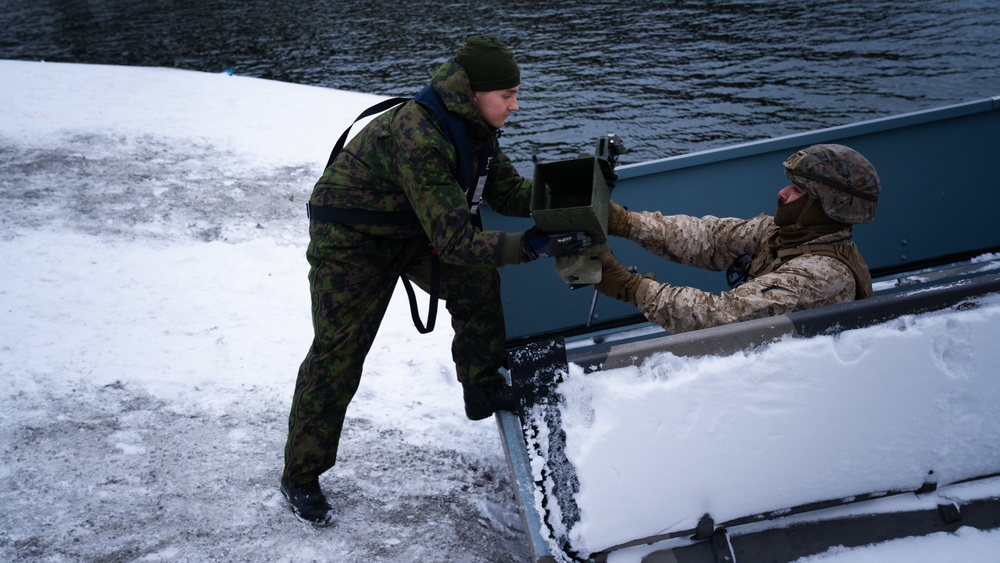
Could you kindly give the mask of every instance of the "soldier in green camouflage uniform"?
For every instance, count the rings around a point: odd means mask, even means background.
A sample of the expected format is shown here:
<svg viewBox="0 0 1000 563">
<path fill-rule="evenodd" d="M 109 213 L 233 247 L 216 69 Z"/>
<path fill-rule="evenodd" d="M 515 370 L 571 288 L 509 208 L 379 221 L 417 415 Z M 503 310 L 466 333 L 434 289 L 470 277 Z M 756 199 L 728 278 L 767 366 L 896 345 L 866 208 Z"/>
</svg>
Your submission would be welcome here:
<svg viewBox="0 0 1000 563">
<path fill-rule="evenodd" d="M 699 218 L 682 215 L 664 216 L 655 212 L 630 212 L 612 202 L 609 214 L 609 233 L 635 241 L 648 250 L 675 262 L 715 271 L 724 270 L 742 256 L 742 283 L 721 295 L 655 281 L 650 277 L 627 272 L 610 253 L 602 253 L 603 275 L 597 289 L 610 296 L 636 305 L 648 320 L 676 333 L 792 312 L 872 296 L 871 275 L 852 238 L 852 225 L 872 222 L 881 188 L 875 169 L 860 153 L 841 145 L 815 145 L 792 155 L 784 164 L 786 174 L 793 183 L 780 191 L 776 216 L 760 215 L 748 220 L 707 216 Z"/>
<path fill-rule="evenodd" d="M 492 36 L 475 36 L 433 75 L 431 85 L 443 116 L 412 99 L 378 116 L 360 131 L 327 167 L 309 199 L 312 210 L 308 249 L 314 340 L 299 370 L 290 412 L 281 489 L 299 518 L 319 526 L 333 522 L 333 511 L 319 487 L 318 476 L 334 465 L 347 408 L 359 385 L 363 364 L 401 274 L 430 292 L 434 262 L 439 268 L 438 297 L 445 300 L 455 333 L 452 354 L 463 390 L 467 417 L 476 420 L 517 406 L 500 372 L 505 334 L 497 267 L 578 251 L 590 241 L 582 236 L 548 236 L 534 227 L 521 234 L 481 229 L 470 206 L 469 187 L 459 183 L 461 158 L 456 143 L 468 142 L 471 155 L 491 155 L 484 168 L 476 158 L 470 161 L 471 179 L 481 179 L 482 199 L 500 214 L 528 217 L 531 181 L 521 177 L 499 147 L 499 128 L 511 111 L 516 111 L 520 74 L 511 52 Z M 459 124 L 466 133 L 452 140 L 447 123 Z M 330 210 L 337 219 L 316 219 Z"/>
</svg>

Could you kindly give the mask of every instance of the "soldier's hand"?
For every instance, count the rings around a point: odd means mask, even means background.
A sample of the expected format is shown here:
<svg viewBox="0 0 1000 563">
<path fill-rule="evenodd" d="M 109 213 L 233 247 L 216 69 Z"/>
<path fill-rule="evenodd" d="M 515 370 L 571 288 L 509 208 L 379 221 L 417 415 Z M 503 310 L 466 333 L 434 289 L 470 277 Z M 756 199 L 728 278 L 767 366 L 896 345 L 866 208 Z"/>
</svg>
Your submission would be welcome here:
<svg viewBox="0 0 1000 563">
<path fill-rule="evenodd" d="M 524 256 L 530 261 L 538 258 L 555 257 L 578 253 L 591 245 L 591 238 L 585 233 L 580 231 L 550 234 L 544 232 L 535 225 L 523 234 L 522 241 Z"/>
<path fill-rule="evenodd" d="M 637 305 L 636 296 L 640 288 L 640 284 L 645 280 L 652 280 L 656 277 L 649 273 L 644 276 L 631 272 L 621 265 L 610 251 L 604 251 L 599 256 L 602 266 L 602 279 L 594 286 L 598 291 L 615 299 Z"/>
<path fill-rule="evenodd" d="M 631 231 L 631 220 L 629 212 L 626 208 L 618 204 L 613 201 L 609 201 L 608 218 L 607 228 L 610 235 L 628 238 Z"/>
</svg>

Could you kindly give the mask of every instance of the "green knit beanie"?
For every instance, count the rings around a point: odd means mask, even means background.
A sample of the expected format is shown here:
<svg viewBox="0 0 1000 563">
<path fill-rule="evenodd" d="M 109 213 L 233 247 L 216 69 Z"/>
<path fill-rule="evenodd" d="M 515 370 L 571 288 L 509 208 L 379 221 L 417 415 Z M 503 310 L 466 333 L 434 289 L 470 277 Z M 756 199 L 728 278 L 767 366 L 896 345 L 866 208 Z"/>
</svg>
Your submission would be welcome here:
<svg viewBox="0 0 1000 563">
<path fill-rule="evenodd" d="M 458 50 L 455 59 L 466 71 L 473 91 L 486 91 L 503 90 L 516 87 L 520 84 L 520 76 L 519 69 L 513 55 L 496 37 L 487 35 L 474 35 L 469 37 L 466 44 Z"/>
</svg>

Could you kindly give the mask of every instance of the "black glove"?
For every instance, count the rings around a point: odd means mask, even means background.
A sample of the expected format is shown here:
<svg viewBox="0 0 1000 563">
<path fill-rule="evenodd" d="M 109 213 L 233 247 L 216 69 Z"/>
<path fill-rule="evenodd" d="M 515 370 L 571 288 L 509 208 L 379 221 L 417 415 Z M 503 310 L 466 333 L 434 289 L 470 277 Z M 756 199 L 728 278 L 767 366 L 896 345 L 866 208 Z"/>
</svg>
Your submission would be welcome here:
<svg viewBox="0 0 1000 563">
<path fill-rule="evenodd" d="M 592 240 L 585 232 L 570 232 L 551 234 L 546 234 L 535 225 L 523 234 L 522 243 L 525 256 L 530 260 L 539 258 L 556 257 L 580 252 L 590 246 Z"/>
</svg>

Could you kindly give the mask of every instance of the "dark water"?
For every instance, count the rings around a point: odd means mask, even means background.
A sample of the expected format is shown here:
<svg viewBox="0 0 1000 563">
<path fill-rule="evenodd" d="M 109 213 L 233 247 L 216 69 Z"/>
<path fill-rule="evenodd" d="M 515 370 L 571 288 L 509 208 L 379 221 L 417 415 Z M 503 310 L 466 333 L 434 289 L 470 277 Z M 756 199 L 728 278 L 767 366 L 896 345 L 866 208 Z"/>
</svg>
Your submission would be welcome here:
<svg viewBox="0 0 1000 563">
<path fill-rule="evenodd" d="M 1000 95 L 1000 3 L 995 0 L 734 0 L 664 1 L 534 0 L 478 2 L 327 0 L 292 2 L 221 0 L 194 2 L 182 0 L 0 0 L 0 58 L 169 67 L 215 72 L 232 69 L 236 74 L 387 95 L 412 95 L 471 32 L 498 34 L 516 54 L 522 69 L 522 110 L 508 121 L 503 145 L 524 173 L 533 154 L 545 160 L 591 151 L 597 136 L 613 132 L 621 136 L 630 150 L 621 162 L 639 162 L 697 150 Z"/>
</svg>

